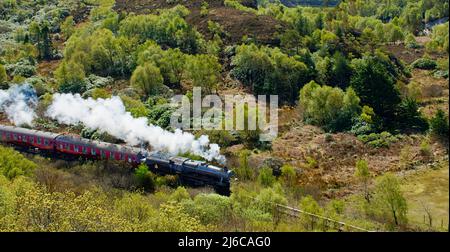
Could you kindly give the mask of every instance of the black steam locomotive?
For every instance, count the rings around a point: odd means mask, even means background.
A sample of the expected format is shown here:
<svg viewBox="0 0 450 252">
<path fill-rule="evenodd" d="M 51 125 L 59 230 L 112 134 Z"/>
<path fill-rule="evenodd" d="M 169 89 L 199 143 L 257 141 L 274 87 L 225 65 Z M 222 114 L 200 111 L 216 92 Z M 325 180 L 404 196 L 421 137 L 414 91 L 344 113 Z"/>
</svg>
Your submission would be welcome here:
<svg viewBox="0 0 450 252">
<path fill-rule="evenodd" d="M 104 142 L 90 140 L 70 135 L 45 132 L 10 126 L 4 126 L 0 125 L 0 138 L 1 142 L 22 148 L 52 155 L 65 156 L 98 160 L 112 160 L 128 162 L 134 166 L 145 163 L 152 172 L 163 175 L 177 175 L 182 183 L 191 186 L 212 186 L 219 193 L 225 195 L 229 195 L 230 191 L 230 180 L 233 172 L 227 169 L 211 165 L 205 162 L 197 161 L 181 157 L 174 157 L 162 152 L 150 152 L 138 148 L 113 144 Z"/>
</svg>

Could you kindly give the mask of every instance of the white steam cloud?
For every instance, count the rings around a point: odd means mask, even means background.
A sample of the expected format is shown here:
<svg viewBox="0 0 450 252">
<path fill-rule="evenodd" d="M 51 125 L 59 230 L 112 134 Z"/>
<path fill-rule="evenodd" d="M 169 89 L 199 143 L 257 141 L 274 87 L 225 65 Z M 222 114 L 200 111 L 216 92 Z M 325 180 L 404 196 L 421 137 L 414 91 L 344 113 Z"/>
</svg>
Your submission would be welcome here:
<svg viewBox="0 0 450 252">
<path fill-rule="evenodd" d="M 15 85 L 11 86 L 8 90 L 0 90 L 0 112 L 4 112 L 7 116 L 9 120 L 13 123 L 18 126 L 22 125 L 26 125 L 33 126 L 33 121 L 36 117 L 35 109 L 38 101 L 35 91 L 31 85 L 27 84 L 23 84 L 21 85 Z"/>
<path fill-rule="evenodd" d="M 91 98 L 84 99 L 78 94 L 54 94 L 52 103 L 47 110 L 46 115 L 60 123 L 71 125 L 82 124 L 89 128 L 105 132 L 115 137 L 123 140 L 132 145 L 136 145 L 142 142 L 148 143 L 154 150 L 165 151 L 173 155 L 190 152 L 195 155 L 199 155 L 209 161 L 214 159 L 220 162 L 225 161 L 224 157 L 220 153 L 220 147 L 216 144 L 211 144 L 207 135 L 197 138 L 189 133 L 183 132 L 178 129 L 173 132 L 167 131 L 157 126 L 151 125 L 145 117 L 135 118 L 126 110 L 122 100 L 118 97 L 114 97 L 107 99 L 99 99 L 95 100 Z"/>
</svg>

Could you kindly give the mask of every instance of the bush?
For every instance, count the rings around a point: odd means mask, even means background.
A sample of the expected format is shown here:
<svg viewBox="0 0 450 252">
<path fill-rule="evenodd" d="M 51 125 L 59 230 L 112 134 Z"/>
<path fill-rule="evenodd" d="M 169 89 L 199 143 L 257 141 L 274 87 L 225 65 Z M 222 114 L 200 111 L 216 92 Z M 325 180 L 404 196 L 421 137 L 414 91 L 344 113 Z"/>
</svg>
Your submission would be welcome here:
<svg viewBox="0 0 450 252">
<path fill-rule="evenodd" d="M 155 190 L 156 186 L 155 179 L 155 175 L 149 171 L 149 170 L 147 166 L 148 165 L 142 164 L 135 170 L 135 176 L 140 186 L 146 190 L 151 192 Z"/>
<path fill-rule="evenodd" d="M 410 98 L 405 98 L 399 105 L 397 111 L 397 115 L 395 125 L 396 123 L 396 128 L 404 131 L 415 132 L 423 132 L 428 130 L 429 126 L 427 121 L 425 117 L 420 113 L 418 104 L 415 100 Z"/>
<path fill-rule="evenodd" d="M 359 104 L 360 100 L 352 88 L 348 88 L 345 92 L 339 88 L 334 88 L 327 86 L 320 86 L 312 80 L 300 90 L 300 103 L 303 109 L 303 118 L 306 122 L 323 127 L 328 130 L 333 131 L 349 130 L 353 122 L 352 120 L 359 114 L 361 109 Z"/>
<path fill-rule="evenodd" d="M 398 137 L 395 136 L 388 132 L 383 132 L 381 133 L 372 133 L 368 135 L 360 135 L 359 134 L 358 139 L 368 145 L 375 148 L 385 147 L 389 147 L 390 145 L 398 140 Z"/>
<path fill-rule="evenodd" d="M 258 181 L 261 185 L 265 187 L 269 187 L 273 185 L 275 183 L 276 179 L 276 178 L 273 174 L 273 170 L 268 167 L 262 167 L 259 172 Z"/>
<path fill-rule="evenodd" d="M 427 70 L 433 70 L 437 68 L 437 63 L 435 60 L 428 58 L 420 58 L 411 63 L 411 67 L 414 68 L 422 69 Z"/>
<path fill-rule="evenodd" d="M 142 94 L 146 96 L 153 95 L 157 95 L 158 93 L 159 87 L 163 85 L 163 78 L 160 72 L 160 69 L 150 63 L 146 63 L 146 64 L 142 66 L 138 66 L 135 71 L 134 71 L 130 81 L 132 86 L 141 91 Z"/>
<path fill-rule="evenodd" d="M 449 121 L 448 117 L 443 110 L 439 109 L 430 121 L 431 133 L 435 136 L 436 136 L 445 140 L 448 140 L 449 134 Z"/>
<path fill-rule="evenodd" d="M 0 174 L 1 174 L 9 179 L 13 179 L 19 176 L 25 175 L 28 176 L 32 174 L 37 165 L 27 159 L 21 154 L 13 149 L 0 146 Z"/>
<path fill-rule="evenodd" d="M 374 205 L 376 214 L 383 220 L 387 221 L 391 225 L 396 225 L 394 226 L 402 225 L 407 223 L 407 209 L 408 211 L 407 203 L 404 197 L 400 188 L 400 184 L 398 179 L 393 174 L 387 173 L 378 179 L 376 184 L 374 198 Z"/>
<path fill-rule="evenodd" d="M 187 200 L 183 201 L 184 208 L 189 212 L 191 216 L 197 216 L 202 224 L 206 225 L 211 224 L 223 224 L 230 220 L 232 214 L 231 201 L 229 197 L 227 197 L 215 194 L 198 194 L 193 201 Z"/>
</svg>

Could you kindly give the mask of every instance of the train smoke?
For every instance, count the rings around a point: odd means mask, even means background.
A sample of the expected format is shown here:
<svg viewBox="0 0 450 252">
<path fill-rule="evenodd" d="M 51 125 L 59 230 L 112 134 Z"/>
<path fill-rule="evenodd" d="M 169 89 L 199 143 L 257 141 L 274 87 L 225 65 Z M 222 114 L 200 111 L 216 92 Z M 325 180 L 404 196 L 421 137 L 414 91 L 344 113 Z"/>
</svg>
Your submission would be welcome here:
<svg viewBox="0 0 450 252">
<path fill-rule="evenodd" d="M 175 155 L 189 152 L 195 155 L 199 155 L 209 161 L 214 159 L 220 162 L 224 162 L 224 157 L 220 155 L 220 147 L 216 144 L 211 144 L 207 136 L 202 136 L 198 138 L 189 133 L 183 132 L 178 129 L 173 132 L 167 131 L 157 126 L 151 125 L 145 117 L 135 118 L 126 110 L 122 100 L 118 97 L 114 97 L 107 99 L 99 99 L 95 100 L 91 98 L 84 99 L 78 94 L 54 94 L 52 103 L 48 108 L 46 113 L 48 117 L 56 120 L 60 123 L 71 125 L 82 124 L 89 128 L 105 132 L 115 137 L 123 140 L 132 145 L 137 145 L 142 142 L 148 143 L 154 150 L 165 151 Z"/>
<path fill-rule="evenodd" d="M 35 109 L 38 101 L 36 93 L 33 87 L 26 83 L 21 85 L 15 85 L 11 86 L 8 90 L 0 90 L 0 111 L 5 112 L 9 120 L 13 123 L 18 126 L 22 125 L 26 125 L 33 126 L 33 121 L 36 117 Z"/>
</svg>

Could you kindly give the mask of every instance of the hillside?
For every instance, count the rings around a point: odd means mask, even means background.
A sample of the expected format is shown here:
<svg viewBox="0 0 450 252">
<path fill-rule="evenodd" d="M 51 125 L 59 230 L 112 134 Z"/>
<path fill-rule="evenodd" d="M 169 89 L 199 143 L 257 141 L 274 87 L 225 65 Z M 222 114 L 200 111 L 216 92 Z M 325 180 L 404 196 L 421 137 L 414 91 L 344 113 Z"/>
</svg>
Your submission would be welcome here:
<svg viewBox="0 0 450 252">
<path fill-rule="evenodd" d="M 137 231 L 176 232 L 295 231 L 448 231 L 449 74 L 448 0 L 405 0 L 347 1 L 285 0 L 281 1 L 221 0 L 168 1 L 164 0 L 50 0 L 46 1 L 0 1 L 0 124 L 21 127 L 14 133 L 0 132 L 0 231 Z M 59 135 L 44 152 L 43 141 L 15 135 L 22 127 Z M 113 149 L 92 149 L 65 141 L 82 137 L 85 143 L 117 144 Z M 275 96 L 278 104 L 255 103 L 251 101 Z M 273 127 L 277 130 L 274 138 L 263 138 Z M 134 148 L 132 153 L 119 152 L 125 146 Z M 261 119 L 276 115 L 268 123 L 262 124 Z M 226 100 L 236 98 L 230 106 Z"/>
</svg>

